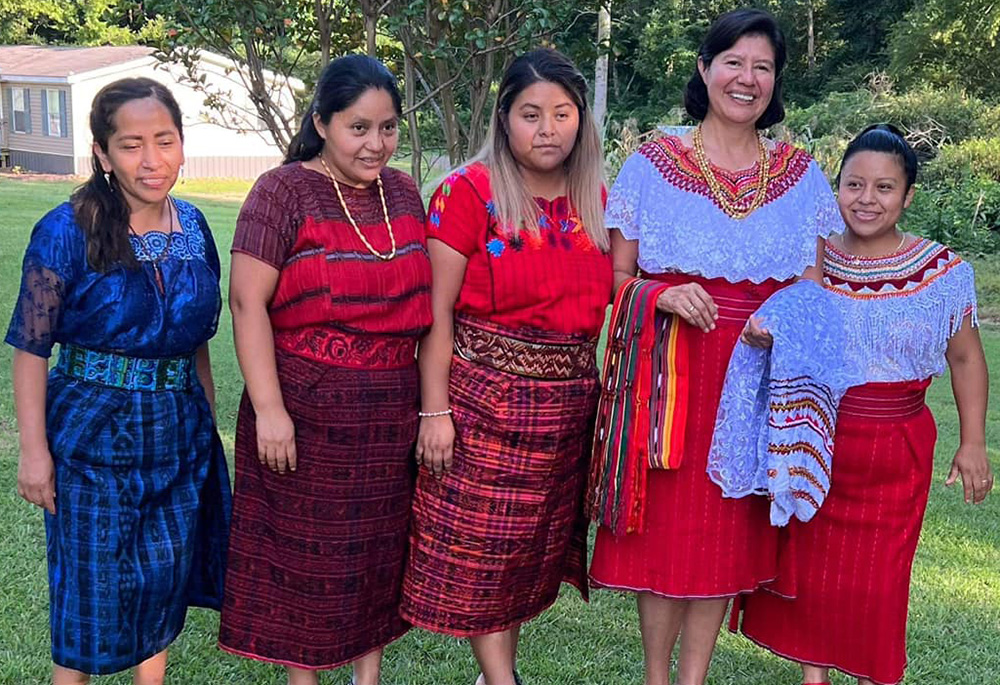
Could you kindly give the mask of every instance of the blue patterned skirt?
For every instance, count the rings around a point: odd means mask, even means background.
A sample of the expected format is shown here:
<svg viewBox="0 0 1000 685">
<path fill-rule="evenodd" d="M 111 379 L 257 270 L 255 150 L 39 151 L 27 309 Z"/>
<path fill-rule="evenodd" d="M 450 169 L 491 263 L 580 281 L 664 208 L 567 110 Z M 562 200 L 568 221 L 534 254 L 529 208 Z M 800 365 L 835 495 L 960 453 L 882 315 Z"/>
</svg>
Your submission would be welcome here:
<svg viewBox="0 0 1000 685">
<path fill-rule="evenodd" d="M 182 630 L 188 605 L 220 608 L 231 499 L 225 458 L 208 403 L 191 364 L 183 387 L 163 390 L 132 390 L 74 378 L 62 363 L 50 374 L 47 401 L 48 439 L 56 470 L 56 515 L 45 514 L 49 574 L 52 657 L 55 664 L 92 674 L 107 674 L 135 666 L 166 648 Z"/>
</svg>

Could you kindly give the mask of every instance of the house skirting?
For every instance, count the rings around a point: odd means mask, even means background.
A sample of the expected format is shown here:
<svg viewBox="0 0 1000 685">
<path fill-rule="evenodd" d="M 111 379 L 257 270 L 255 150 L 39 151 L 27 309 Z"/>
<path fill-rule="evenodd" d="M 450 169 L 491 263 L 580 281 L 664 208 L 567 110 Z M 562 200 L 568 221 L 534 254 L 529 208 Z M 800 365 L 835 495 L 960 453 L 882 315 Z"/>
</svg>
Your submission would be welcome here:
<svg viewBox="0 0 1000 685">
<path fill-rule="evenodd" d="M 52 154 L 11 149 L 9 155 L 9 162 L 11 167 L 19 167 L 27 171 L 56 174 L 74 174 L 74 159 L 70 156 Z"/>
<path fill-rule="evenodd" d="M 185 178 L 228 178 L 255 179 L 264 172 L 279 165 L 282 160 L 278 156 L 268 157 L 208 156 L 196 157 L 187 155 L 181 176 Z M 92 162 L 90 157 L 77 157 L 75 174 L 82 176 L 89 176 L 92 172 Z M 73 170 L 62 173 L 73 173 Z"/>
</svg>

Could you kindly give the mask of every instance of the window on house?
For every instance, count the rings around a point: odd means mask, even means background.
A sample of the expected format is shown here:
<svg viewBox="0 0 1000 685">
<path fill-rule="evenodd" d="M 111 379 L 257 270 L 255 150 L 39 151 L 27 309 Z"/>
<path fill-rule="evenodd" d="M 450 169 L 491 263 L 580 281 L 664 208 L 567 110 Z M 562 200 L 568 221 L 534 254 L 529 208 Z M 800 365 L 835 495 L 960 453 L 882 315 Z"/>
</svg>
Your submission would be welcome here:
<svg viewBox="0 0 1000 685">
<path fill-rule="evenodd" d="M 18 88 L 11 88 L 12 128 L 13 132 L 24 133 L 30 133 L 30 106 L 29 93 L 28 89 Z"/>
<path fill-rule="evenodd" d="M 42 106 L 44 135 L 54 137 L 67 137 L 66 96 L 66 91 L 43 89 Z"/>
</svg>

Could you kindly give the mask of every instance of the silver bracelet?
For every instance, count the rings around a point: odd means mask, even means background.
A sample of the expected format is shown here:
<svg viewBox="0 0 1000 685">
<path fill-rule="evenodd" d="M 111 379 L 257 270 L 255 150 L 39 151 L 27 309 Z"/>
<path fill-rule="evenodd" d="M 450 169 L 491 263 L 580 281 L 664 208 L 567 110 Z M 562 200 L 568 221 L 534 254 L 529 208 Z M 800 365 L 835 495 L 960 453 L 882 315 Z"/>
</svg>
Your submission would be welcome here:
<svg viewBox="0 0 1000 685">
<path fill-rule="evenodd" d="M 431 417 L 436 417 L 448 415 L 452 414 L 452 410 L 453 409 L 449 408 L 442 411 L 428 412 L 418 411 L 418 417 L 424 418 Z"/>
</svg>

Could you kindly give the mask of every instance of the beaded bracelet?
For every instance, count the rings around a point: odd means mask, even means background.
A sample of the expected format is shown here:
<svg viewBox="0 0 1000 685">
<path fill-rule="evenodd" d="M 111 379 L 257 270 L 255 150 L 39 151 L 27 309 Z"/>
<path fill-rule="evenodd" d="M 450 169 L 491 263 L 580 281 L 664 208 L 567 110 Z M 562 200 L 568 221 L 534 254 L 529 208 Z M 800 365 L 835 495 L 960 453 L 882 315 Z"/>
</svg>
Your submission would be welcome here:
<svg viewBox="0 0 1000 685">
<path fill-rule="evenodd" d="M 436 417 L 448 415 L 452 414 L 452 410 L 453 409 L 449 408 L 442 411 L 428 412 L 418 411 L 418 417 L 424 418 L 431 417 Z"/>
</svg>

